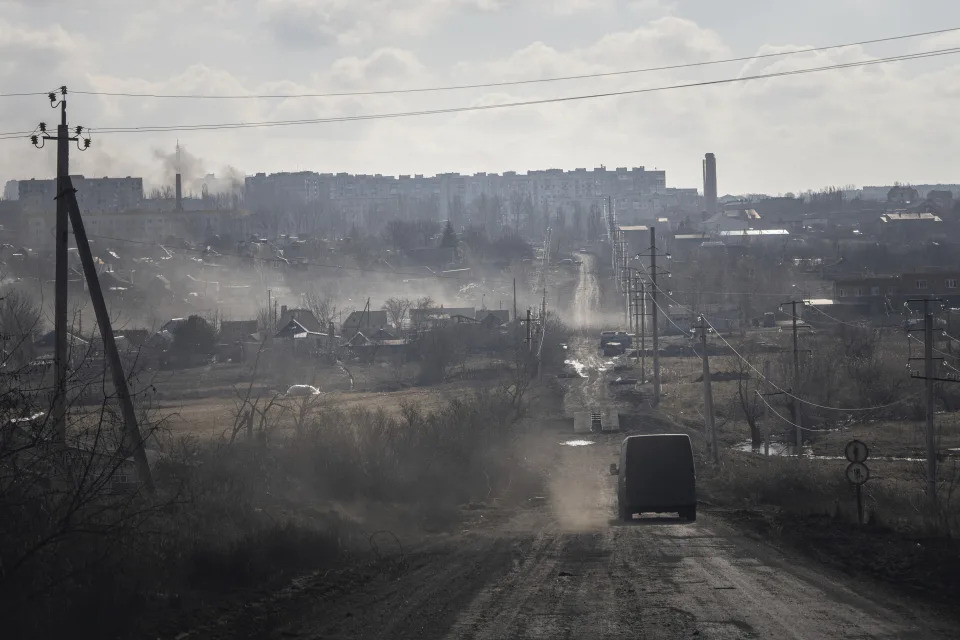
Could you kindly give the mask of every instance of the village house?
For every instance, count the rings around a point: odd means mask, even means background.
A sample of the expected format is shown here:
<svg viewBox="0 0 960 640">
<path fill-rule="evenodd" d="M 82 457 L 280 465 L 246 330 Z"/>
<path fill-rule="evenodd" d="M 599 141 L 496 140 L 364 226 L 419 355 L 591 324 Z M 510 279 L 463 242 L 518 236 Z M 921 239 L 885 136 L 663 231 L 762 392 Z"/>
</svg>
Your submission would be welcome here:
<svg viewBox="0 0 960 640">
<path fill-rule="evenodd" d="M 358 311 L 353 311 L 343 322 L 341 330 L 342 335 L 347 336 L 352 336 L 360 331 L 371 334 L 380 329 L 386 329 L 390 326 L 386 311 L 382 310 L 362 310 Z"/>
<path fill-rule="evenodd" d="M 442 307 L 436 308 L 410 309 L 409 313 L 411 326 L 416 330 L 423 330 L 439 328 L 455 324 L 460 324 L 477 321 L 477 310 L 473 307 L 461 308 L 440 306 Z"/>
</svg>

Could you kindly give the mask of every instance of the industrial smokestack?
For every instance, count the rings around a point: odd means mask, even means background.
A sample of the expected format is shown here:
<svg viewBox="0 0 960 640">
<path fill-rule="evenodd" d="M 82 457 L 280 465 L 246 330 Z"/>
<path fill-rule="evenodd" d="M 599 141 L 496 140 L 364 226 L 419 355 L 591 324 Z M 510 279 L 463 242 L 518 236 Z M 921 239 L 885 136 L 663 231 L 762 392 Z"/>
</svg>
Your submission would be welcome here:
<svg viewBox="0 0 960 640">
<path fill-rule="evenodd" d="M 718 196 L 717 185 L 716 160 L 713 153 L 707 153 L 703 162 L 703 186 L 705 210 L 710 215 L 717 213 L 717 200 Z"/>
<path fill-rule="evenodd" d="M 175 207 L 176 211 L 183 211 L 182 194 L 182 187 L 181 174 L 178 172 L 175 176 Z"/>
</svg>

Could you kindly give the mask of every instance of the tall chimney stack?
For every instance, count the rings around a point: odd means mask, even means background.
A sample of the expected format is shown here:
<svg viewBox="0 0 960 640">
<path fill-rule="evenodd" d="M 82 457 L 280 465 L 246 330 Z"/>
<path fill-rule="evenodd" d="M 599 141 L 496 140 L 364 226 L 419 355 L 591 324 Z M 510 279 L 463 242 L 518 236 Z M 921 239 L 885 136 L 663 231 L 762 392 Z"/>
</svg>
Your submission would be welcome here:
<svg viewBox="0 0 960 640">
<path fill-rule="evenodd" d="M 175 211 L 183 211 L 182 194 L 182 187 L 181 174 L 178 172 L 175 176 Z"/>
<path fill-rule="evenodd" d="M 179 140 L 177 140 L 176 147 L 176 164 L 175 187 L 175 211 L 183 211 L 182 194 L 181 165 L 181 157 L 180 153 Z"/>
<path fill-rule="evenodd" d="M 712 215 L 717 212 L 717 199 L 718 197 L 717 186 L 716 161 L 714 153 L 706 153 L 703 163 L 703 181 L 704 203 L 707 214 Z"/>
</svg>

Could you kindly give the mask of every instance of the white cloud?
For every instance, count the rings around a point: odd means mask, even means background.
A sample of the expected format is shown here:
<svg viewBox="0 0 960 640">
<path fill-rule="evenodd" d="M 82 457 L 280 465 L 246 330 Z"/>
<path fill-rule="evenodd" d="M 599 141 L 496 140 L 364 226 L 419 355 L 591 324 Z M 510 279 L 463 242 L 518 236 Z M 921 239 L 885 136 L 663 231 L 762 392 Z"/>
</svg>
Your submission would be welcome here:
<svg viewBox="0 0 960 640">
<path fill-rule="evenodd" d="M 322 47 L 337 44 L 351 46 L 363 44 L 379 38 L 389 38 L 395 35 L 419 36 L 430 32 L 441 20 L 457 10 L 469 9 L 484 11 L 498 11 L 504 4 L 499 0 L 366 0 L 359 2 L 352 0 L 259 0 L 259 9 L 277 42 L 284 46 L 303 47 Z"/>
</svg>

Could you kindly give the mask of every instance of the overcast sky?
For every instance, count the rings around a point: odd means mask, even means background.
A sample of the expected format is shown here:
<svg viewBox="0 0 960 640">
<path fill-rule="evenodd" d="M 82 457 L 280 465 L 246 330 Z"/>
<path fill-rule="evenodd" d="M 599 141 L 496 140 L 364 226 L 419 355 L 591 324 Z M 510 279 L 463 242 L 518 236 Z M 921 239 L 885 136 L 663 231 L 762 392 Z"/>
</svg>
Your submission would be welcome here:
<svg viewBox="0 0 960 640">
<path fill-rule="evenodd" d="M 162 179 L 163 154 L 172 153 L 177 140 L 210 172 L 306 171 L 392 174 L 631 166 L 666 169 L 668 186 L 701 188 L 702 153 L 716 153 L 721 193 L 779 193 L 833 185 L 939 182 L 959 182 L 960 55 L 732 84 L 480 112 L 228 131 L 97 135 L 97 127 L 265 121 L 419 110 L 597 93 L 735 77 L 960 46 L 960 31 L 939 36 L 704 67 L 564 82 L 433 93 L 271 100 L 177 100 L 73 95 L 69 101 L 70 122 L 94 128 L 92 150 L 71 155 L 71 172 L 94 176 L 141 175 L 153 183 Z M 755 0 L 163 0 L 0 0 L 0 92 L 46 91 L 65 83 L 72 90 L 207 94 L 293 93 L 379 90 L 493 82 L 611 71 L 731 58 L 960 26 L 960 3 L 955 0 L 807 0 L 803 2 Z M 0 180 L 53 176 L 54 148 L 36 150 L 23 140 L 0 140 Z M 0 98 L 0 132 L 31 130 L 40 120 L 57 121 L 43 96 Z"/>
</svg>

